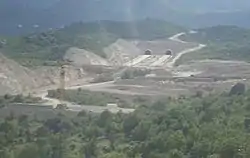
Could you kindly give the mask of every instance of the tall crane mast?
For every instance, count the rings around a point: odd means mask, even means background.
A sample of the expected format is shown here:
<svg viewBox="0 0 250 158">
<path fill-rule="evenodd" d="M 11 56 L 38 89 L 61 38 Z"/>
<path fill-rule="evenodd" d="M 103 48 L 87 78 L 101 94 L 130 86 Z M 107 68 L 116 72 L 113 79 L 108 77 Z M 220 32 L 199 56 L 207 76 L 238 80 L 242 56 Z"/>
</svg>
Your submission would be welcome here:
<svg viewBox="0 0 250 158">
<path fill-rule="evenodd" d="M 64 100 L 65 96 L 65 87 L 66 71 L 66 63 L 64 62 L 59 62 L 60 66 L 59 82 L 58 92 L 59 94 L 59 98 L 60 104 L 58 104 L 56 108 L 59 109 L 66 109 L 67 107 L 67 105 L 62 102 Z"/>
<path fill-rule="evenodd" d="M 66 72 L 65 69 L 65 65 L 61 65 L 60 68 L 60 80 L 59 87 L 60 99 L 63 100 L 64 99 L 65 91 L 65 83 L 66 75 L 65 77 Z"/>
</svg>

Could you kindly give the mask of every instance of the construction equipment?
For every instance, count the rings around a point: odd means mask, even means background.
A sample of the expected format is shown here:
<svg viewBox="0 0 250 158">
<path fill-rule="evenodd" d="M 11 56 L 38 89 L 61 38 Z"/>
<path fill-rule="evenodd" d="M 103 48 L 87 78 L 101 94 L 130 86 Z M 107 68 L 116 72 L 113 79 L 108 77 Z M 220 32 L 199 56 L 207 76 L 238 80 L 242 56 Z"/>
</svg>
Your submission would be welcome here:
<svg viewBox="0 0 250 158">
<path fill-rule="evenodd" d="M 66 109 L 68 108 L 66 104 L 61 102 L 64 100 L 65 94 L 65 85 L 66 73 L 66 69 L 65 71 L 66 66 L 68 63 L 64 61 L 60 61 L 62 62 L 59 62 L 60 68 L 60 77 L 59 75 L 60 81 L 58 91 L 59 95 L 59 99 L 60 103 L 58 104 L 57 105 L 56 109 Z"/>
<path fill-rule="evenodd" d="M 63 93 L 61 94 L 62 96 L 60 97 L 65 97 L 63 95 L 65 90 L 65 75 L 66 71 L 65 68 L 66 66 L 65 65 L 61 65 L 60 68 L 60 80 L 59 91 L 60 89 Z"/>
</svg>

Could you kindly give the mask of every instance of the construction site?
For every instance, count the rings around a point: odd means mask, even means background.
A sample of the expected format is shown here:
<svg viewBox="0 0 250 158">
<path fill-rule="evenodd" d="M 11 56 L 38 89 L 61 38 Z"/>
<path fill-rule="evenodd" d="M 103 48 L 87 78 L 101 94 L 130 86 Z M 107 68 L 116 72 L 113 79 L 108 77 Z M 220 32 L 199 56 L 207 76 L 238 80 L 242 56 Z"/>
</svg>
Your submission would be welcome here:
<svg viewBox="0 0 250 158">
<path fill-rule="evenodd" d="M 100 113 L 106 110 L 116 113 L 120 111 L 126 113 L 132 112 L 139 106 L 133 101 L 139 98 L 147 102 L 152 102 L 158 99 L 170 97 L 175 98 L 200 95 L 207 95 L 213 93 L 221 93 L 229 90 L 234 85 L 239 82 L 245 83 L 247 86 L 250 77 L 249 72 L 250 64 L 236 61 L 230 61 L 208 60 L 191 62 L 185 65 L 175 66 L 176 62 L 181 56 L 190 52 L 194 52 L 204 48 L 207 45 L 187 42 L 178 39 L 185 33 L 180 33 L 166 40 L 152 41 L 127 41 L 120 39 L 115 43 L 104 49 L 108 57 L 105 59 L 85 50 L 77 48 L 72 48 L 67 51 L 63 61 L 59 62 L 60 67 L 50 76 L 42 76 L 54 83 L 24 91 L 28 94 L 41 98 L 45 101 L 36 105 L 48 108 L 78 112 L 84 110 L 86 111 Z M 71 102 L 65 99 L 66 91 L 79 89 L 86 90 L 94 95 L 96 93 L 109 94 L 113 95 L 116 100 L 122 100 L 127 103 L 121 107 L 118 101 L 111 102 L 104 106 L 79 104 L 75 102 Z M 47 91 L 57 89 L 60 95 L 56 98 L 49 97 Z"/>
</svg>

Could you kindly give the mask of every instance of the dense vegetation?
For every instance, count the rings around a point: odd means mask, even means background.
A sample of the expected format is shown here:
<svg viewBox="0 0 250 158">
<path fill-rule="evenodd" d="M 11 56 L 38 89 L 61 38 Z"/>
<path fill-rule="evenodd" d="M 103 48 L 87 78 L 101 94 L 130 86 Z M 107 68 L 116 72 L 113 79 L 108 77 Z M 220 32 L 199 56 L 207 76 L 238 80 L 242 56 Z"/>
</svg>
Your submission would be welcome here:
<svg viewBox="0 0 250 158">
<path fill-rule="evenodd" d="M 27 116 L 21 116 L 17 117 L 11 116 L 0 121 L 0 157 L 3 158 L 141 158 L 139 157 L 148 158 L 246 158 L 250 157 L 250 114 L 250 91 L 245 94 L 239 95 L 228 94 L 212 95 L 203 98 L 199 97 L 192 98 L 166 99 L 156 102 L 152 105 L 148 106 L 142 105 L 136 112 L 129 114 L 112 114 L 106 111 L 98 115 L 96 115 L 82 111 L 76 116 L 71 117 L 62 113 L 50 119 L 41 120 L 35 119 L 30 120 Z"/>
<path fill-rule="evenodd" d="M 107 93 L 108 92 L 97 92 L 86 90 L 80 88 L 76 90 L 65 90 L 63 97 L 60 92 L 62 91 L 58 90 L 49 90 L 48 93 L 48 97 L 53 98 L 61 99 L 66 101 L 75 103 L 79 105 L 99 106 L 107 106 L 107 104 L 116 104 L 120 107 L 134 107 L 141 104 L 141 103 L 148 102 L 151 98 L 152 97 L 140 96 L 135 95 L 133 96 L 123 95 Z"/>
<path fill-rule="evenodd" d="M 207 28 L 201 29 L 197 29 L 198 33 L 192 34 L 188 34 L 182 38 L 185 40 L 192 41 L 193 41 L 205 44 L 207 44 L 207 47 L 203 49 L 198 52 L 193 52 L 183 56 L 182 57 L 178 62 L 179 64 L 186 61 L 202 59 L 212 59 L 235 60 L 239 60 L 250 61 L 250 30 L 233 26 L 216 26 L 214 27 Z"/>
<path fill-rule="evenodd" d="M 28 95 L 30 96 L 16 95 L 9 95 L 7 94 L 3 96 L 0 96 L 0 105 L 2 105 L 12 103 L 37 103 L 41 101 L 41 98 L 37 97 L 35 97 Z"/>
<path fill-rule="evenodd" d="M 112 95 L 108 93 L 97 92 L 93 92 L 79 88 L 78 90 L 66 90 L 64 94 L 63 99 L 63 100 L 76 103 L 76 104 L 85 105 L 92 105 L 101 106 L 105 106 L 109 103 L 115 103 L 117 102 L 116 98 Z M 61 99 L 60 98 L 62 97 L 59 92 L 61 91 L 59 90 L 49 90 L 48 93 L 48 97 Z"/>
<path fill-rule="evenodd" d="M 61 29 L 55 30 L 51 30 L 46 32 L 24 36 L 18 37 L 4 37 L 0 38 L 0 51 L 6 55 L 20 62 L 24 65 L 39 65 L 43 64 L 47 65 L 56 63 L 53 62 L 62 59 L 66 51 L 70 47 L 74 47 L 83 48 L 91 51 L 101 56 L 105 57 L 105 53 L 103 52 L 103 48 L 109 45 L 117 40 L 118 38 L 133 39 L 151 40 L 157 38 L 165 38 L 184 30 L 183 28 L 174 25 L 164 21 L 147 19 L 147 20 L 136 21 L 134 22 L 122 22 L 104 21 L 88 23 L 76 23 Z"/>
<path fill-rule="evenodd" d="M 69 117 L 61 114 L 52 119 L 44 120 L 30 119 L 26 116 L 21 116 L 17 118 L 14 115 L 0 121 L 0 156 L 3 158 L 85 158 L 137 158 L 141 157 L 146 158 L 198 158 L 202 157 L 207 158 L 248 158 L 250 155 L 250 137 L 249 133 L 250 129 L 250 118 L 249 114 L 250 110 L 250 92 L 249 94 L 232 96 L 227 94 L 213 95 L 203 98 L 190 98 L 174 100 L 168 99 L 163 101 L 159 101 L 148 107 L 144 105 L 134 113 L 130 114 L 112 114 L 108 112 L 104 112 L 99 115 L 95 115 L 82 111 L 75 117 Z"/>
</svg>

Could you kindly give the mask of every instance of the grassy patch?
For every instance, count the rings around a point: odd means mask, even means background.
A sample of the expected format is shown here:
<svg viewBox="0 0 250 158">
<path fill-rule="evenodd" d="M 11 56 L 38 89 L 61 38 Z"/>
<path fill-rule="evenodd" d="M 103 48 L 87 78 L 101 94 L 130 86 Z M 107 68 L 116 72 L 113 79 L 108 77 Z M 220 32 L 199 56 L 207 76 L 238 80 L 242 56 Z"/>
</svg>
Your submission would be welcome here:
<svg viewBox="0 0 250 158">
<path fill-rule="evenodd" d="M 105 106 L 110 103 L 114 103 L 118 104 L 119 107 L 137 107 L 140 105 L 147 105 L 147 104 L 152 102 L 152 98 L 148 96 L 131 96 L 119 94 L 113 94 L 105 92 L 97 92 L 86 90 L 80 88 L 76 90 L 66 90 L 64 95 L 63 100 L 70 102 L 73 102 L 80 105 L 99 106 Z M 60 90 L 51 90 L 49 91 L 48 92 L 48 97 L 60 99 L 61 97 L 59 91 Z"/>
<path fill-rule="evenodd" d="M 3 104 L 14 103 L 37 103 L 41 101 L 41 98 L 37 97 L 28 96 L 18 95 L 9 95 L 7 94 L 3 96 L 0 96 L 0 106 L 1 104 L 5 105 Z"/>
<path fill-rule="evenodd" d="M 63 100 L 76 103 L 76 104 L 85 105 L 92 105 L 101 106 L 105 106 L 109 103 L 114 103 L 118 102 L 122 103 L 123 102 L 111 94 L 107 93 L 97 92 L 93 92 L 86 90 L 79 89 L 77 90 L 66 90 L 65 93 Z M 51 90 L 49 91 L 48 92 L 48 96 L 54 98 L 60 98 L 59 91 L 60 90 Z"/>
<path fill-rule="evenodd" d="M 184 55 L 178 60 L 176 64 L 179 65 L 189 61 L 195 60 L 208 59 L 234 60 L 241 60 L 249 62 L 250 60 L 250 30 L 242 28 L 240 28 L 232 26 L 218 26 L 216 27 L 206 28 L 197 30 L 198 32 L 199 33 L 191 34 L 186 34 L 188 35 L 182 37 L 182 39 L 187 41 L 203 43 L 203 44 L 207 44 L 207 47 L 201 50 L 194 52 L 189 53 Z"/>
</svg>

